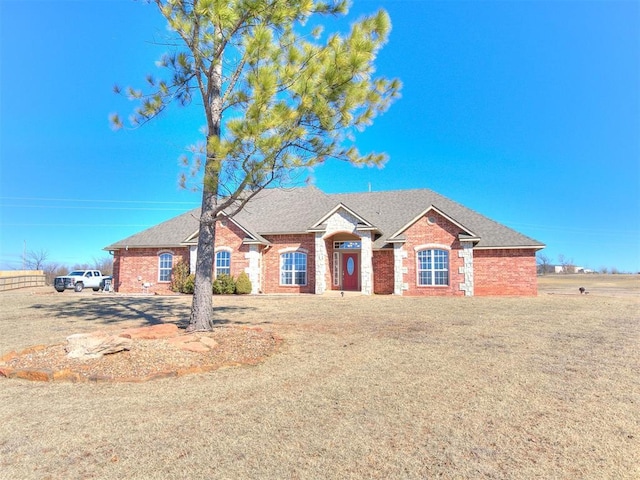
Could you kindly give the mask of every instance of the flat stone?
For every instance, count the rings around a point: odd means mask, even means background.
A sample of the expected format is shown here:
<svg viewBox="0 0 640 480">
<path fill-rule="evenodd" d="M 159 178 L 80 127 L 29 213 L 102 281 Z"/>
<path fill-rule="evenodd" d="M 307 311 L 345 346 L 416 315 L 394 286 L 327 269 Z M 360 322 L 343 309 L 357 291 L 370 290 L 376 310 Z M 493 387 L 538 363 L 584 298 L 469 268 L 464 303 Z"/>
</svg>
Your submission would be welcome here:
<svg viewBox="0 0 640 480">
<path fill-rule="evenodd" d="M 16 370 L 10 367 L 4 366 L 0 366 L 0 376 L 7 378 L 14 378 L 16 375 Z"/>
<path fill-rule="evenodd" d="M 79 374 L 69 369 L 62 369 L 64 370 L 57 371 L 53 373 L 53 381 L 66 381 L 77 382 L 81 380 L 81 378 Z"/>
<path fill-rule="evenodd" d="M 172 344 L 179 345 L 184 343 L 193 342 L 198 340 L 198 338 L 193 336 L 194 335 L 177 335 L 179 336 L 169 338 L 167 339 L 167 343 Z"/>
<path fill-rule="evenodd" d="M 5 356 L 0 357 L 0 362 L 8 362 L 13 359 L 18 357 L 18 353 L 15 351 L 11 351 L 4 355 Z"/>
<path fill-rule="evenodd" d="M 209 347 L 198 341 L 194 342 L 184 343 L 180 345 L 179 344 L 179 348 L 183 350 L 188 351 L 199 353 L 205 353 L 209 351 Z"/>
<path fill-rule="evenodd" d="M 16 371 L 15 377 L 18 378 L 33 381 L 43 381 L 47 382 L 53 380 L 53 371 L 48 369 L 22 369 Z"/>
<path fill-rule="evenodd" d="M 36 345 L 27 348 L 19 353 L 21 354 L 19 355 L 23 355 L 36 353 L 41 351 L 46 350 L 47 346 L 45 345 Z"/>
<path fill-rule="evenodd" d="M 208 347 L 212 349 L 217 347 L 218 346 L 218 342 L 214 339 L 210 337 L 204 336 L 200 338 L 200 342 Z"/>
</svg>

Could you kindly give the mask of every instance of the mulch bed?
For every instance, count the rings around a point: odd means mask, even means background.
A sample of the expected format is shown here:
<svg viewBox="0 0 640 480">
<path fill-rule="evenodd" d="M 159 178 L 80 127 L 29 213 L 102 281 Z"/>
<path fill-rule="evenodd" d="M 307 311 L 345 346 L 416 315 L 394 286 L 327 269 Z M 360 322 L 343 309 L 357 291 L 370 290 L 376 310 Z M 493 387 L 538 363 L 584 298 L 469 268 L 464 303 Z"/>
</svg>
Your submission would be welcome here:
<svg viewBox="0 0 640 480">
<path fill-rule="evenodd" d="M 20 352 L 11 352 L 0 359 L 0 376 L 40 381 L 105 382 L 137 382 L 211 371 L 226 366 L 253 365 L 257 364 L 276 351 L 282 340 L 272 333 L 253 328 L 219 327 L 213 331 L 185 334 L 163 338 L 145 338 L 134 336 L 131 350 L 115 353 L 92 359 L 68 359 L 64 344 L 35 346 Z M 189 351 L 183 347 L 188 343 L 201 342 L 211 347 L 205 351 Z"/>
</svg>

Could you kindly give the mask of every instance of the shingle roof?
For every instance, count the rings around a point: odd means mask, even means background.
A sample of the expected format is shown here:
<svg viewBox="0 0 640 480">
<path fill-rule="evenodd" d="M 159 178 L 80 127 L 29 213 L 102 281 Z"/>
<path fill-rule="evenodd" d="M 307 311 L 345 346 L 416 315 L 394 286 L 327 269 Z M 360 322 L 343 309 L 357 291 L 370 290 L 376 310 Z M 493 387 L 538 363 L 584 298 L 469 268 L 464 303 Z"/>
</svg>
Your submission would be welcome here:
<svg viewBox="0 0 640 480">
<path fill-rule="evenodd" d="M 196 208 L 155 226 L 116 242 L 106 247 L 105 250 L 112 250 L 130 247 L 136 248 L 151 247 L 174 247 L 179 245 L 184 242 L 187 238 L 198 230 L 200 209 Z"/>
<path fill-rule="evenodd" d="M 382 236 L 374 243 L 374 248 L 379 248 L 390 239 L 389 237 L 400 230 L 431 206 L 436 208 L 480 238 L 477 247 L 507 247 L 528 246 L 543 247 L 543 244 L 484 216 L 431 190 L 425 189 L 416 189 L 332 195 L 336 198 L 360 213 L 366 218 L 378 226 L 383 232 Z"/>
<path fill-rule="evenodd" d="M 530 238 L 428 189 L 404 190 L 343 194 L 326 194 L 315 187 L 287 189 L 266 189 L 257 195 L 232 219 L 255 239 L 262 241 L 264 235 L 307 233 L 311 227 L 321 221 L 332 210 L 341 204 L 375 226 L 382 235 L 372 245 L 377 249 L 388 246 L 392 235 L 399 234 L 395 239 L 400 240 L 402 231 L 412 221 L 432 206 L 465 228 L 465 233 L 479 237 L 477 248 L 489 248 L 544 247 L 542 243 Z M 199 209 L 195 209 L 108 246 L 106 250 L 130 247 L 168 247 L 183 244 L 198 230 Z"/>
</svg>

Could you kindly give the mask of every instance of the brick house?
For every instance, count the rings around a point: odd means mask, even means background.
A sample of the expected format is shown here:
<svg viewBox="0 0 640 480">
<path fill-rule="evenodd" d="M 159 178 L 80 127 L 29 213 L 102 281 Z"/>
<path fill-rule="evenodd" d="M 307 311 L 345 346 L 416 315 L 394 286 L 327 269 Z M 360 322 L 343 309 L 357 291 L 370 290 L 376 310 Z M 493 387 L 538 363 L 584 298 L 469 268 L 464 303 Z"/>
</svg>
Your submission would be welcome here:
<svg viewBox="0 0 640 480">
<path fill-rule="evenodd" d="M 415 296 L 462 296 L 485 295 L 531 296 L 537 294 L 536 261 L 535 255 L 544 245 L 427 189 L 344 194 L 327 194 L 314 187 L 288 189 L 268 189 L 261 192 L 240 212 L 232 218 L 221 215 L 216 225 L 216 235 L 214 276 L 225 273 L 234 276 L 246 271 L 252 283 L 253 293 L 296 293 L 319 294 L 332 290 L 360 292 L 364 294 L 389 294 Z M 199 209 L 195 209 L 106 247 L 114 256 L 114 283 L 116 291 L 126 293 L 145 291 L 152 293 L 170 292 L 171 269 L 179 261 L 185 261 L 195 271 L 197 249 Z"/>
</svg>

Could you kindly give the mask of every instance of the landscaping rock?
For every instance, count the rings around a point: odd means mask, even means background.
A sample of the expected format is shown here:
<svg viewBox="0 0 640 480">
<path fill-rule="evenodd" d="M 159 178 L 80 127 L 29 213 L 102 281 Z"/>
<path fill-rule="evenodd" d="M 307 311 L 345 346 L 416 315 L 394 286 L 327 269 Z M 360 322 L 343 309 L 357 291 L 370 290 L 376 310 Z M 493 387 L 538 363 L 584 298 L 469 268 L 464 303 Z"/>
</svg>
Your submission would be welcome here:
<svg viewBox="0 0 640 480">
<path fill-rule="evenodd" d="M 205 353 L 209 351 L 209 347 L 198 341 L 194 342 L 184 343 L 179 346 L 179 348 L 183 350 L 188 351 L 199 353 Z"/>
<path fill-rule="evenodd" d="M 75 334 L 67 337 L 67 345 L 65 349 L 68 358 L 98 358 L 106 354 L 112 354 L 126 350 L 130 350 L 133 343 L 132 339 L 120 336 L 101 334 Z"/>
<path fill-rule="evenodd" d="M 212 349 L 216 348 L 218 345 L 218 343 L 214 338 L 204 336 L 200 338 L 200 342 Z"/>
</svg>

